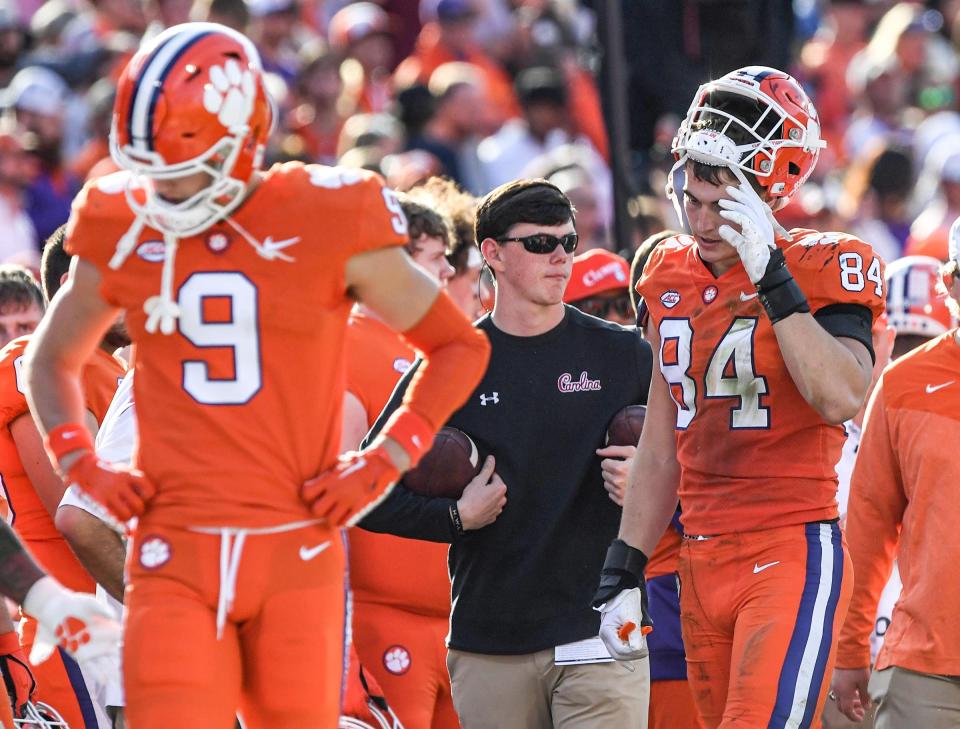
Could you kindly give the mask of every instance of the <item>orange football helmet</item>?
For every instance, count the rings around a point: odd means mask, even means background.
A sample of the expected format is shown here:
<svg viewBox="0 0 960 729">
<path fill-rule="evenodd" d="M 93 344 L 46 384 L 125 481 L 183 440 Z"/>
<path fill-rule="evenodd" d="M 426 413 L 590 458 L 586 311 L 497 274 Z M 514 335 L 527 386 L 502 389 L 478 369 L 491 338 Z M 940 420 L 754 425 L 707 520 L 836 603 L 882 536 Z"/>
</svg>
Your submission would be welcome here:
<svg viewBox="0 0 960 729">
<path fill-rule="evenodd" d="M 812 172 L 826 143 L 821 137 L 819 119 L 814 106 L 798 82 L 788 74 L 770 67 L 752 66 L 732 71 L 721 78 L 700 86 L 673 141 L 672 150 L 677 161 L 670 178 L 690 159 L 710 165 L 729 167 L 741 182 L 746 182 L 745 174 L 754 175 L 771 199 L 789 199 Z"/>
<path fill-rule="evenodd" d="M 938 292 L 937 285 L 940 279 L 940 261 L 928 256 L 908 256 L 893 261 L 886 266 L 887 296 L 886 306 L 890 325 L 894 327 L 898 335 L 918 335 L 932 337 L 941 335 L 953 326 L 952 316 L 947 306 L 945 297 Z"/>
<path fill-rule="evenodd" d="M 129 205 L 144 223 L 160 231 L 182 237 L 198 233 L 229 214 L 240 203 L 253 174 L 259 167 L 275 115 L 264 85 L 260 56 L 250 40 L 232 29 L 217 24 L 191 22 L 169 28 L 136 53 L 124 69 L 118 82 L 110 139 L 112 157 L 119 166 L 133 173 L 126 193 Z M 210 185 L 183 202 L 171 203 L 154 194 L 151 180 L 184 177 L 202 171 L 211 177 Z"/>
</svg>

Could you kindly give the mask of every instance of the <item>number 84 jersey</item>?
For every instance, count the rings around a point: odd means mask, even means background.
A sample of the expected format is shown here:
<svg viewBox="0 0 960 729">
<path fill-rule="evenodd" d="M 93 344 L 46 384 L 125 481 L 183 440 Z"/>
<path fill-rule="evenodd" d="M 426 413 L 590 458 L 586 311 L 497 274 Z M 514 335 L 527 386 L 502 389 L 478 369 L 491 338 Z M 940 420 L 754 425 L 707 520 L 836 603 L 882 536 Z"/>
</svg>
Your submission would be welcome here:
<svg viewBox="0 0 960 729">
<path fill-rule="evenodd" d="M 361 171 L 291 163 L 273 167 L 230 220 L 179 241 L 174 262 L 172 296 L 179 310 L 175 331 L 168 335 L 146 331 L 145 301 L 159 293 L 166 252 L 162 236 L 146 227 L 125 262 L 116 270 L 109 265 L 117 242 L 134 220 L 125 198 L 123 172 L 90 182 L 76 199 L 67 231 L 67 249 L 100 270 L 102 298 L 126 312 L 126 324 L 136 346 L 135 398 L 140 440 L 135 462 L 158 487 L 142 522 L 175 527 L 200 526 L 266 527 L 309 518 L 299 494 L 301 483 L 335 464 L 339 449 L 343 372 L 343 345 L 351 302 L 345 280 L 345 265 L 354 254 L 407 243 L 406 222 L 396 196 L 374 175 Z M 274 257 L 270 261 L 248 241 L 247 235 Z"/>
<path fill-rule="evenodd" d="M 687 533 L 707 535 L 768 528 L 837 518 L 835 465 L 840 457 L 844 435 L 843 427 L 828 424 L 803 399 L 786 368 L 771 324 L 743 267 L 738 264 L 716 278 L 699 257 L 694 238 L 681 234 L 656 247 L 636 288 L 661 341 L 659 365 L 677 408 L 677 452 L 682 471 L 680 489 L 684 526 Z M 794 242 L 778 239 L 788 267 L 807 298 L 814 315 L 836 305 L 867 306 L 875 320 L 884 310 L 884 264 L 869 245 L 849 235 L 796 229 L 790 232 Z"/>
</svg>

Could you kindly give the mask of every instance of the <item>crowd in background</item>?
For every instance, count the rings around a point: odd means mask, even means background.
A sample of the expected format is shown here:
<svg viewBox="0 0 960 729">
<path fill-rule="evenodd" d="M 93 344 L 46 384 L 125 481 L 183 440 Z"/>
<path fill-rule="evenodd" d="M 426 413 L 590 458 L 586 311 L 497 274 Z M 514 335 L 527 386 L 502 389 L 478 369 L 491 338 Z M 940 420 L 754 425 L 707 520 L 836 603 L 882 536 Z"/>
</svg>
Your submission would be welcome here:
<svg viewBox="0 0 960 729">
<path fill-rule="evenodd" d="M 913 252 L 946 259 L 946 230 L 960 211 L 960 118 L 958 100 L 960 0 L 895 3 L 885 0 L 622 0 L 614 24 L 623 34 L 627 100 L 630 156 L 622 215 L 631 219 L 631 239 L 615 239 L 610 143 L 604 117 L 610 101 L 602 83 L 612 61 L 597 13 L 608 5 L 584 0 L 51 0 L 0 0 L 0 261 L 36 267 L 42 241 L 67 218 L 71 200 L 87 177 L 113 170 L 107 141 L 116 75 L 142 40 L 185 20 L 213 20 L 246 32 L 259 47 L 279 114 L 266 161 L 300 160 L 376 169 L 397 189 L 406 190 L 434 175 L 445 175 L 476 196 L 518 176 L 543 176 L 558 185 L 576 205 L 581 252 L 598 247 L 622 252 L 627 258 L 644 237 L 679 224 L 662 191 L 672 159 L 670 143 L 696 85 L 743 65 L 787 67 L 806 86 L 818 109 L 828 146 L 811 180 L 781 216 L 784 225 L 848 231 L 871 243 L 888 261 Z"/>
</svg>

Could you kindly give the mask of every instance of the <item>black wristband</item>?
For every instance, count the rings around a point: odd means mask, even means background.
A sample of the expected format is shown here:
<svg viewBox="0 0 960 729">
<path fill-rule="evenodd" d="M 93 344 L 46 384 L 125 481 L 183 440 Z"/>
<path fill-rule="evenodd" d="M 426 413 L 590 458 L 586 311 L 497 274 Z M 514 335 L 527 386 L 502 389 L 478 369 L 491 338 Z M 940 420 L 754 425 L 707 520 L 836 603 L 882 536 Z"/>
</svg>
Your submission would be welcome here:
<svg viewBox="0 0 960 729">
<path fill-rule="evenodd" d="M 783 251 L 777 248 L 771 251 L 770 257 L 765 274 L 756 285 L 758 291 L 759 299 L 772 323 L 776 323 L 795 313 L 802 312 L 810 312 L 810 307 L 804 294 L 786 266 Z"/>
<path fill-rule="evenodd" d="M 460 514 L 456 502 L 453 502 L 449 508 L 449 515 L 458 536 L 463 536 L 465 532 Z"/>
<path fill-rule="evenodd" d="M 592 602 L 594 607 L 598 607 L 606 602 L 624 590 L 645 586 L 644 570 L 648 561 L 647 556 L 640 550 L 632 547 L 620 539 L 615 539 L 608 548 L 601 575 L 600 584 Z"/>
</svg>

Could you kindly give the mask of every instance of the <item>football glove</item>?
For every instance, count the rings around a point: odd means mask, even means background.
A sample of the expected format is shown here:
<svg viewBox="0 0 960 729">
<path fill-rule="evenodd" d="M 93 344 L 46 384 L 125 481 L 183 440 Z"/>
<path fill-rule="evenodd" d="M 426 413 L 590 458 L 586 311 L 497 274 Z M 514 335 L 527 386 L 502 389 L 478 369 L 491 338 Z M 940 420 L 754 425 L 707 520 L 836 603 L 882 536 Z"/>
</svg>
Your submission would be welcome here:
<svg viewBox="0 0 960 729">
<path fill-rule="evenodd" d="M 11 705 L 14 717 L 21 717 L 36 688 L 36 682 L 29 665 L 19 643 L 19 636 L 14 630 L 0 635 L 0 671 Z"/>
<path fill-rule="evenodd" d="M 22 605 L 23 611 L 37 619 L 38 627 L 29 661 L 34 665 L 45 661 L 58 646 L 73 656 L 94 682 L 103 683 L 119 670 L 121 635 L 121 626 L 109 609 L 91 595 L 74 592 L 64 587 L 50 576 L 39 579 L 28 591 Z"/>
<path fill-rule="evenodd" d="M 591 605 L 601 613 L 600 636 L 612 657 L 618 660 L 637 660 L 646 657 L 649 653 L 646 642 L 646 635 L 653 630 L 653 624 L 648 613 L 645 576 L 643 572 L 648 560 L 643 552 L 628 545 L 620 539 L 615 539 L 608 549 L 601 575 L 600 585 Z"/>
<path fill-rule="evenodd" d="M 335 467 L 304 483 L 300 493 L 314 515 L 325 520 L 330 527 L 343 527 L 354 523 L 383 499 L 399 478 L 400 474 L 385 448 L 381 445 L 361 452 L 349 452 L 341 455 Z"/>
<path fill-rule="evenodd" d="M 719 215 L 741 227 L 739 232 L 729 225 L 722 225 L 718 230 L 719 235 L 737 250 L 749 279 L 757 287 L 758 297 L 773 324 L 794 313 L 810 311 L 809 305 L 802 291 L 787 268 L 783 252 L 775 243 L 775 230 L 789 236 L 777 223 L 770 208 L 747 183 L 742 183 L 739 187 L 727 186 L 726 191 L 732 199 L 722 199 L 717 202 L 722 209 Z"/>
</svg>

